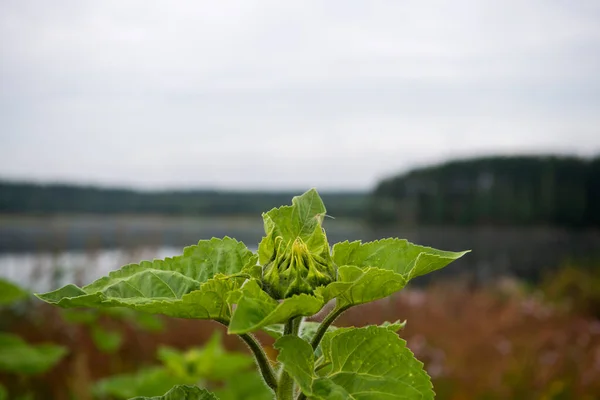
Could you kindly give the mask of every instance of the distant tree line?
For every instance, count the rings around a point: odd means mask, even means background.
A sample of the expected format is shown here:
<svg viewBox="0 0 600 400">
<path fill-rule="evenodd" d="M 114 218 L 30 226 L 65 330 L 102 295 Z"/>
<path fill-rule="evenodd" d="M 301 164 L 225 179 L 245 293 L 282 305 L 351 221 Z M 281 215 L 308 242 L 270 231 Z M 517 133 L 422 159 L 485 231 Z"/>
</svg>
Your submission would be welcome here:
<svg viewBox="0 0 600 400">
<path fill-rule="evenodd" d="M 453 161 L 441 165 L 419 169 L 381 181 L 370 197 L 367 214 L 368 219 L 373 225 L 396 224 L 515 225 L 600 226 L 600 156 L 593 159 L 550 156 L 514 156 L 510 157 L 492 157 Z"/>
<path fill-rule="evenodd" d="M 152 192 L 120 189 L 113 189 L 56 184 L 46 185 L 0 181 L 0 213 L 9 214 L 54 214 L 77 213 L 110 214 L 153 214 L 176 215 L 257 215 L 274 207 L 289 204 L 292 197 L 302 193 L 296 192 L 248 192 L 205 190 L 175 191 L 156 191 Z M 363 216 L 367 194 L 360 192 L 326 192 L 321 194 L 331 216 Z"/>
<path fill-rule="evenodd" d="M 418 169 L 381 181 L 372 193 L 354 192 L 327 192 L 321 193 L 330 215 L 364 218 L 374 226 L 401 224 L 441 225 L 538 225 L 573 226 L 600 226 L 600 156 L 593 159 L 550 156 L 514 156 L 510 157 L 491 157 L 453 161 L 441 165 Z M 289 204 L 291 198 L 300 192 L 230 191 L 206 190 L 174 191 L 143 191 L 58 184 L 47 185 L 0 181 L 0 214 L 63 214 L 67 213 L 197 215 L 255 215 L 283 204 Z"/>
</svg>

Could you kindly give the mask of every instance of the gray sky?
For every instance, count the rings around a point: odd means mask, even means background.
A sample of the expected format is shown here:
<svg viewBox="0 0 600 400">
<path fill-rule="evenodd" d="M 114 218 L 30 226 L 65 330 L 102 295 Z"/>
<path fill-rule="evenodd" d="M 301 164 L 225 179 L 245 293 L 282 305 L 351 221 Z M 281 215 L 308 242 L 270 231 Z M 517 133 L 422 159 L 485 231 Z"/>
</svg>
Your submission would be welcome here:
<svg viewBox="0 0 600 400">
<path fill-rule="evenodd" d="M 407 1 L 180 1 L 0 0 L 0 177 L 41 181 L 58 181 L 153 188 L 179 187 L 364 189 L 372 187 L 378 179 L 412 167 L 461 156 L 501 153 L 567 152 L 586 156 L 600 152 L 600 4 L 597 0 Z"/>
</svg>

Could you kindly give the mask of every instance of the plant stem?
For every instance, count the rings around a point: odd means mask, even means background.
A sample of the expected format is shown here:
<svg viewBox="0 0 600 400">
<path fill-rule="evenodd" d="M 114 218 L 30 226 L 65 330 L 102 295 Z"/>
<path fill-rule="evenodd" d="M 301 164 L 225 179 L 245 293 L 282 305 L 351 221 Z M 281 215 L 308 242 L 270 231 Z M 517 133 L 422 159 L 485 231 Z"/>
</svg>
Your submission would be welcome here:
<svg viewBox="0 0 600 400">
<path fill-rule="evenodd" d="M 252 352 L 259 368 L 261 374 L 266 384 L 276 393 L 278 384 L 276 377 L 266 354 L 262 346 L 254 336 L 250 334 L 239 334 L 238 336 L 243 340 Z M 216 321 L 227 327 L 228 321 L 218 320 Z"/>
<path fill-rule="evenodd" d="M 276 400 L 292 400 L 294 396 L 294 381 L 285 370 L 282 365 L 280 373 L 276 395 Z M 302 317 L 291 318 L 285 325 L 284 330 L 284 335 L 292 335 L 297 336 L 299 331 L 300 326 L 302 321 Z"/>
<path fill-rule="evenodd" d="M 311 342 L 313 350 L 316 350 L 320 342 L 327 330 L 334 321 L 346 310 L 352 306 L 348 305 L 343 307 L 337 308 L 337 306 L 330 312 L 322 322 L 317 331 Z"/>
<path fill-rule="evenodd" d="M 269 387 L 275 391 L 277 391 L 277 380 L 274 373 L 269 361 L 264 350 L 260 344 L 255 337 L 249 334 L 239 334 L 240 338 L 245 342 L 253 353 L 262 375 L 266 383 Z"/>
</svg>

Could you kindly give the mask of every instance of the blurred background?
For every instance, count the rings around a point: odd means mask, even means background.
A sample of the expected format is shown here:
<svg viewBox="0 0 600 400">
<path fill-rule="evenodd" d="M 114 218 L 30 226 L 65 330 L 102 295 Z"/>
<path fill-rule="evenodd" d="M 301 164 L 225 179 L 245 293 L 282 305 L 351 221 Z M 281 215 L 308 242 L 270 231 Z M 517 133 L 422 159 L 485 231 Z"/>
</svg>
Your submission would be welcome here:
<svg viewBox="0 0 600 400">
<path fill-rule="evenodd" d="M 164 381 L 167 388 L 183 359 L 194 378 L 221 388 L 225 399 L 268 399 L 251 376 L 245 393 L 227 387 L 227 373 L 215 370 L 225 357 L 236 357 L 237 373 L 248 367 L 245 346 L 212 323 L 151 317 L 118 310 L 110 313 L 62 312 L 31 298 L 29 291 L 46 291 L 68 283 L 85 284 L 127 263 L 180 254 L 183 247 L 214 236 L 232 236 L 255 249 L 264 232 L 260 213 L 291 201 L 291 197 L 316 186 L 332 217 L 325 222 L 330 242 L 393 236 L 445 250 L 473 249 L 470 254 L 441 271 L 417 280 L 397 296 L 347 311 L 337 324 L 356 325 L 408 319 L 402 335 L 429 372 L 439 399 L 600 399 L 600 41 L 600 4 L 596 1 L 351 2 L 343 1 L 290 3 L 270 1 L 192 2 L 40 1 L 1 0 L 0 13 L 0 277 L 26 289 L 15 301 L 0 306 L 0 331 L 22 339 L 23 352 L 12 358 L 44 360 L 44 369 L 12 364 L 0 355 L 0 397 L 28 399 L 117 399 L 164 390 L 151 384 Z M 41 351 L 36 345 L 49 342 L 58 348 Z"/>
</svg>

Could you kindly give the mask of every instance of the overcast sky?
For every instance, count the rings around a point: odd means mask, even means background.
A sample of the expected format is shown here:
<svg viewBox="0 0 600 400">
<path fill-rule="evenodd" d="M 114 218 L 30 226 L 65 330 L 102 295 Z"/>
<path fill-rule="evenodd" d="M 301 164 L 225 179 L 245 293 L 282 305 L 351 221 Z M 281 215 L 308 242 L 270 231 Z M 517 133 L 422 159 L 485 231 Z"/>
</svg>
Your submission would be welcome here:
<svg viewBox="0 0 600 400">
<path fill-rule="evenodd" d="M 600 153 L 600 1 L 594 0 L 398 1 L 182 1 L 0 0 L 0 178 L 159 188 L 274 188 L 369 189 L 381 178 L 412 167 L 464 156 L 487 154 L 558 152 L 587 156 Z"/>
</svg>

